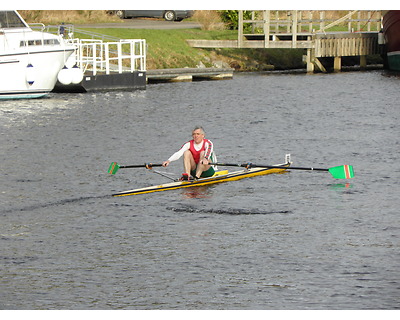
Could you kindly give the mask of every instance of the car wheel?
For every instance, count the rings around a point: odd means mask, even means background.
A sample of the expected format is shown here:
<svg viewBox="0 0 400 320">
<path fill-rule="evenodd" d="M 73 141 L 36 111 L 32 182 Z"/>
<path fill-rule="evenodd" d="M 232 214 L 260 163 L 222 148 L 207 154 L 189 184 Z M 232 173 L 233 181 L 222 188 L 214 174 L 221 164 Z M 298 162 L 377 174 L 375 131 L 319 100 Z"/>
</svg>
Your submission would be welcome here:
<svg viewBox="0 0 400 320">
<path fill-rule="evenodd" d="M 175 21 L 176 19 L 176 15 L 174 11 L 168 10 L 169 11 L 165 11 L 164 15 L 164 19 L 167 21 Z"/>
<path fill-rule="evenodd" d="M 116 10 L 115 13 L 115 15 L 119 17 L 120 19 L 124 19 L 125 18 L 124 11 L 125 10 Z"/>
</svg>

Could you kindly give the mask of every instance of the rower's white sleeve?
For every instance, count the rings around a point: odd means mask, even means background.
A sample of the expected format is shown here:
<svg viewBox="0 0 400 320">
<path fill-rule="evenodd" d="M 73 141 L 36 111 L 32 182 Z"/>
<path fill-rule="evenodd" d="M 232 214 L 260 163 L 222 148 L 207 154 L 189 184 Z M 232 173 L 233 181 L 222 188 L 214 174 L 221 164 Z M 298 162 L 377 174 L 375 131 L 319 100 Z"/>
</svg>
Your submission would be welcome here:
<svg viewBox="0 0 400 320">
<path fill-rule="evenodd" d="M 184 144 L 181 149 L 174 153 L 168 160 L 169 161 L 175 161 L 181 158 L 185 151 L 190 149 L 190 142 L 188 142 Z"/>
</svg>

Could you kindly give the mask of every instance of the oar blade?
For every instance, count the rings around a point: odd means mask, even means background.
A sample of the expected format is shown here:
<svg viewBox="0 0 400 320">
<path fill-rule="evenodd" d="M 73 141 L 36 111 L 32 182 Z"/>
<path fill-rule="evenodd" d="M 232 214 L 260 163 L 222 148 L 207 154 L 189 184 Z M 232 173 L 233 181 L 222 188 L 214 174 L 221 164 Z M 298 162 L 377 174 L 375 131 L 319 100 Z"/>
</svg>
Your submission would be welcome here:
<svg viewBox="0 0 400 320">
<path fill-rule="evenodd" d="M 110 174 L 114 174 L 112 175 L 116 174 L 116 173 L 120 167 L 116 162 L 112 162 L 108 170 L 109 175 Z"/>
<path fill-rule="evenodd" d="M 333 167 L 328 170 L 332 175 L 334 179 L 349 179 L 354 177 L 354 171 L 352 166 L 350 165 L 343 165 L 341 166 Z"/>
</svg>

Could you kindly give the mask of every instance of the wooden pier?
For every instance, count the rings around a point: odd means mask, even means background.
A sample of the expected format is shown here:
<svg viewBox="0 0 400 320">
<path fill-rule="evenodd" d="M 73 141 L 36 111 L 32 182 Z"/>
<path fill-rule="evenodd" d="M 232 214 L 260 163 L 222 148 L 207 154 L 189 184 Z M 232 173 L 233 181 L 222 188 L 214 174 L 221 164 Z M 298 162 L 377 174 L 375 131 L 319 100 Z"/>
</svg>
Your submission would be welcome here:
<svg viewBox="0 0 400 320">
<path fill-rule="evenodd" d="M 326 69 L 321 58 L 333 58 L 334 71 L 340 71 L 342 57 L 355 56 L 360 57 L 360 67 L 366 67 L 366 55 L 379 54 L 378 35 L 381 28 L 381 11 L 352 11 L 338 19 L 327 19 L 328 11 L 265 11 L 251 11 L 251 19 L 244 19 L 244 11 L 239 11 L 238 40 L 186 40 L 192 47 L 209 48 L 260 48 L 269 49 L 273 48 L 288 49 L 304 49 L 306 53 L 304 57 L 308 72 L 313 72 L 317 69 L 326 73 Z M 344 31 L 335 31 L 339 29 Z"/>
<path fill-rule="evenodd" d="M 233 68 L 174 68 L 172 69 L 161 69 L 147 70 L 147 83 L 172 82 L 191 81 L 214 80 L 219 80 L 232 79 L 234 70 Z"/>
</svg>

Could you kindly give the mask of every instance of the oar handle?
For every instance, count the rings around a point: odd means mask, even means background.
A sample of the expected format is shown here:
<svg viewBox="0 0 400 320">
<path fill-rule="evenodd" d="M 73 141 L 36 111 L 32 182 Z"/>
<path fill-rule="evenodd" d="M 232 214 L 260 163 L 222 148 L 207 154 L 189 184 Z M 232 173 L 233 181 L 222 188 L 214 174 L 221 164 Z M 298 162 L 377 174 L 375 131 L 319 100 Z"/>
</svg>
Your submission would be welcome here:
<svg viewBox="0 0 400 320">
<path fill-rule="evenodd" d="M 140 165 L 128 165 L 122 166 L 115 162 L 112 162 L 109 168 L 108 173 L 115 175 L 119 168 L 142 168 L 144 167 L 148 169 L 152 169 L 154 167 L 158 167 L 163 165 L 161 164 L 157 164 L 147 163 Z"/>
<path fill-rule="evenodd" d="M 316 171 L 329 171 L 329 169 L 321 168 L 300 167 L 286 166 L 266 165 L 261 165 L 252 163 L 232 164 L 234 163 L 209 163 L 210 165 L 225 166 L 233 166 L 249 168 L 259 167 L 260 168 L 271 168 L 276 169 L 274 168 L 281 169 L 307 170 Z"/>
<path fill-rule="evenodd" d="M 146 164 L 138 165 L 128 165 L 124 166 L 122 165 L 118 167 L 121 168 L 142 168 L 144 167 L 150 169 L 153 167 L 159 167 L 163 165 L 161 164 L 156 164 L 148 163 L 144 163 Z"/>
</svg>

